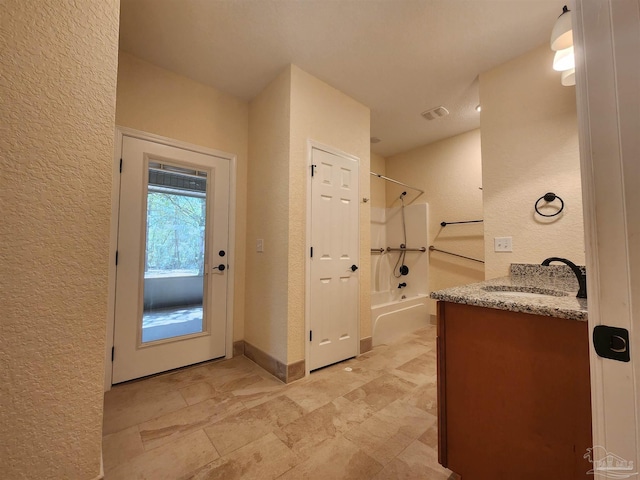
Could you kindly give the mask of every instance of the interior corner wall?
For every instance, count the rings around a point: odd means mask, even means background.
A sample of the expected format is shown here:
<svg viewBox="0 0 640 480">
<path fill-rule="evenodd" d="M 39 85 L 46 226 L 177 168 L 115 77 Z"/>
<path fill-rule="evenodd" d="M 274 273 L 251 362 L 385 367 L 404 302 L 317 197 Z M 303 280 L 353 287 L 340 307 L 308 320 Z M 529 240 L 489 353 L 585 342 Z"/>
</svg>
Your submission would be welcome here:
<svg viewBox="0 0 640 480">
<path fill-rule="evenodd" d="M 450 222 L 483 219 L 482 165 L 480 133 L 478 129 L 436 142 L 387 158 L 386 165 L 387 176 L 424 190 L 424 194 L 416 198 L 416 203 L 429 203 L 428 236 L 424 246 L 432 245 L 440 249 L 482 260 L 484 256 L 484 241 L 482 223 L 441 226 L 442 221 Z M 484 265 L 480 263 L 438 252 L 424 253 L 429 256 L 429 292 L 484 280 Z M 388 182 L 386 188 L 387 207 L 399 207 L 399 194 L 406 189 L 408 201 L 412 200 L 419 193 Z M 430 299 L 430 314 L 436 315 L 436 302 Z"/>
<path fill-rule="evenodd" d="M 386 227 L 385 223 L 386 217 L 386 181 L 378 177 L 370 176 L 370 216 L 371 220 L 370 235 L 371 248 L 386 248 Z M 377 290 L 377 279 L 381 266 L 383 255 L 378 253 L 370 254 L 371 264 L 370 284 L 373 291 Z M 370 171 L 386 176 L 386 158 L 371 152 L 370 157 Z"/>
<path fill-rule="evenodd" d="M 86 0 L 79 9 L 76 1 L 67 0 L 10 0 L 0 3 L 2 54 L 0 58 L 0 115 L 3 120 L 0 142 L 2 221 L 0 225 L 0 303 L 2 307 L 0 363 L 0 477 L 7 479 L 98 479 L 101 461 L 104 358 L 107 305 L 110 213 L 118 40 L 119 6 L 118 1 Z"/>
<path fill-rule="evenodd" d="M 291 66 L 291 155 L 289 171 L 289 257 L 288 364 L 305 359 L 305 264 L 307 256 L 306 244 L 307 186 L 309 172 L 308 165 L 308 140 L 316 141 L 359 158 L 360 261 L 359 265 L 360 277 L 360 338 L 371 336 L 370 293 L 370 203 L 361 200 L 370 196 L 370 109 L 350 97 L 295 66 Z"/>
<path fill-rule="evenodd" d="M 289 217 L 289 200 L 290 114 L 291 70 L 289 66 L 269 84 L 249 105 L 249 157 L 247 209 L 246 288 L 250 295 L 246 302 L 245 315 L 245 341 L 287 365 L 288 303 Z M 256 252 L 256 239 L 263 239 L 264 253 Z"/>
<path fill-rule="evenodd" d="M 386 208 L 386 181 L 377 177 L 369 176 L 370 184 L 371 204 L 371 208 Z M 371 171 L 379 174 L 386 175 L 386 158 L 371 152 L 370 157 L 370 167 Z"/>
<path fill-rule="evenodd" d="M 119 51 L 116 115 L 116 125 L 123 126 L 236 155 L 236 188 L 235 247 L 234 307 L 233 341 L 244 339 L 245 279 L 246 274 L 245 255 L 246 248 L 248 129 L 249 106 L 247 102 L 185 77 L 156 66 L 125 52 Z"/>
<path fill-rule="evenodd" d="M 584 264 L 584 238 L 575 87 L 563 87 L 560 82 L 560 73 L 552 70 L 553 53 L 546 44 L 534 50 L 480 75 L 481 122 L 484 202 L 486 279 L 507 275 L 509 263 L 538 263 L 550 256 L 564 257 L 578 264 Z M 554 192 L 565 201 L 564 211 L 558 216 L 546 219 L 535 213 L 534 203 L 547 192 Z M 513 237 L 513 253 L 494 253 L 494 237 Z M 555 210 L 550 207 L 545 212 L 552 214 Z"/>
</svg>

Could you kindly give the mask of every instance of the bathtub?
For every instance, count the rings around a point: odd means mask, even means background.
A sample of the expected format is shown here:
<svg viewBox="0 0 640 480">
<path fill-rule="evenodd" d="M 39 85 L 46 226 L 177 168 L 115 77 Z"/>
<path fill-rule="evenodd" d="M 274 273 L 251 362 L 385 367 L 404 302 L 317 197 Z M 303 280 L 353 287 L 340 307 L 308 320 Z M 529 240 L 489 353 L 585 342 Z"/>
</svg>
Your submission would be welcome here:
<svg viewBox="0 0 640 480">
<path fill-rule="evenodd" d="M 371 297 L 372 305 L 371 309 L 373 330 L 372 339 L 373 346 L 390 343 L 407 334 L 429 325 L 428 294 L 407 295 L 405 299 L 401 298 L 400 292 L 372 292 Z"/>
</svg>

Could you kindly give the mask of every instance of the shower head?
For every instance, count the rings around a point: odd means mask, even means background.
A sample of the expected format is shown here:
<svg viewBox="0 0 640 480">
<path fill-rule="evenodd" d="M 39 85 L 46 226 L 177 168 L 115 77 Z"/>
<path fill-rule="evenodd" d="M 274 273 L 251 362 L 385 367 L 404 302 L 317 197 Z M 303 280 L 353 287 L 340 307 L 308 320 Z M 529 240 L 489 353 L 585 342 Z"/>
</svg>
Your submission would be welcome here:
<svg viewBox="0 0 640 480">
<path fill-rule="evenodd" d="M 402 192 L 399 198 L 402 199 L 405 195 L 406 197 L 407 192 L 405 191 L 403 192 Z"/>
</svg>

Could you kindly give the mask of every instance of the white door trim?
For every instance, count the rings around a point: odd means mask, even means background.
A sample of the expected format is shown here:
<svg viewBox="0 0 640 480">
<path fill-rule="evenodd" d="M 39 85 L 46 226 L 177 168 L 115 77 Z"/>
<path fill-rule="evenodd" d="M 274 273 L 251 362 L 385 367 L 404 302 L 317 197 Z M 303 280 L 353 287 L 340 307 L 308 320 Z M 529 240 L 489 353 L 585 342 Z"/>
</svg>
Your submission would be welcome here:
<svg viewBox="0 0 640 480">
<path fill-rule="evenodd" d="M 230 162 L 229 209 L 229 253 L 228 262 L 231 267 L 228 271 L 226 330 L 225 335 L 225 358 L 231 358 L 233 353 L 233 330 L 235 262 L 236 208 L 237 155 L 205 147 L 195 145 L 162 136 L 140 131 L 125 127 L 115 126 L 115 142 L 111 196 L 112 202 L 110 236 L 108 284 L 108 299 L 105 359 L 104 391 L 110 390 L 112 383 L 112 377 L 113 367 L 111 359 L 111 353 L 114 342 L 116 275 L 115 256 L 118 234 L 118 215 L 120 203 L 120 161 L 122 150 L 122 141 L 124 136 L 135 138 L 225 159 Z"/>
<path fill-rule="evenodd" d="M 356 156 L 314 140 L 308 138 L 307 143 L 307 180 L 306 193 L 307 191 L 306 232 L 305 271 L 305 328 L 304 332 L 305 352 L 305 376 L 310 375 L 310 362 L 309 333 L 311 325 L 311 313 L 310 309 L 311 289 L 311 261 L 310 256 L 312 224 L 310 220 L 312 211 L 312 187 L 310 170 L 313 160 L 313 149 L 317 149 L 350 160 L 357 162 L 359 172 L 361 165 L 360 158 Z M 362 282 L 359 282 L 358 303 L 357 342 L 357 354 L 360 354 L 361 323 L 360 298 L 362 294 Z M 358 222 L 360 223 L 361 214 L 360 201 L 358 201 Z M 360 182 L 361 175 L 359 174 L 358 182 Z M 362 191 L 359 184 L 359 192 Z"/>
<path fill-rule="evenodd" d="M 590 350 L 593 444 L 634 464 L 637 473 L 640 453 L 640 382 L 638 350 L 640 330 L 638 281 L 639 261 L 633 244 L 640 208 L 637 201 L 640 183 L 636 168 L 640 150 L 637 88 L 640 69 L 637 53 L 640 42 L 640 0 L 582 0 L 572 2 L 574 38 L 576 48 L 577 100 L 579 127 L 589 304 L 589 332 L 597 325 L 603 324 L 629 329 L 630 338 L 631 362 L 624 363 L 603 359 L 596 355 L 590 338 Z M 596 472 L 594 479 L 606 479 L 606 474 Z"/>
</svg>

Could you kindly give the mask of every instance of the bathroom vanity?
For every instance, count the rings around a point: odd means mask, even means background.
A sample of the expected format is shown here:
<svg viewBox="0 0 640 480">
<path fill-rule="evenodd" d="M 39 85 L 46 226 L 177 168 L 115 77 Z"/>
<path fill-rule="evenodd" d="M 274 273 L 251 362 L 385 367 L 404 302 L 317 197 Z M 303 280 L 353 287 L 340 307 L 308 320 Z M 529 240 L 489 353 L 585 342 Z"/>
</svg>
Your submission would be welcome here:
<svg viewBox="0 0 640 480">
<path fill-rule="evenodd" d="M 439 462 L 466 480 L 503 479 L 579 479 L 594 478 L 587 472 L 593 467 L 584 456 L 592 445 L 589 360 L 586 299 L 576 299 L 577 283 L 573 274 L 560 267 L 514 266 L 511 277 L 435 292 L 431 296 L 438 299 L 438 408 Z"/>
</svg>

